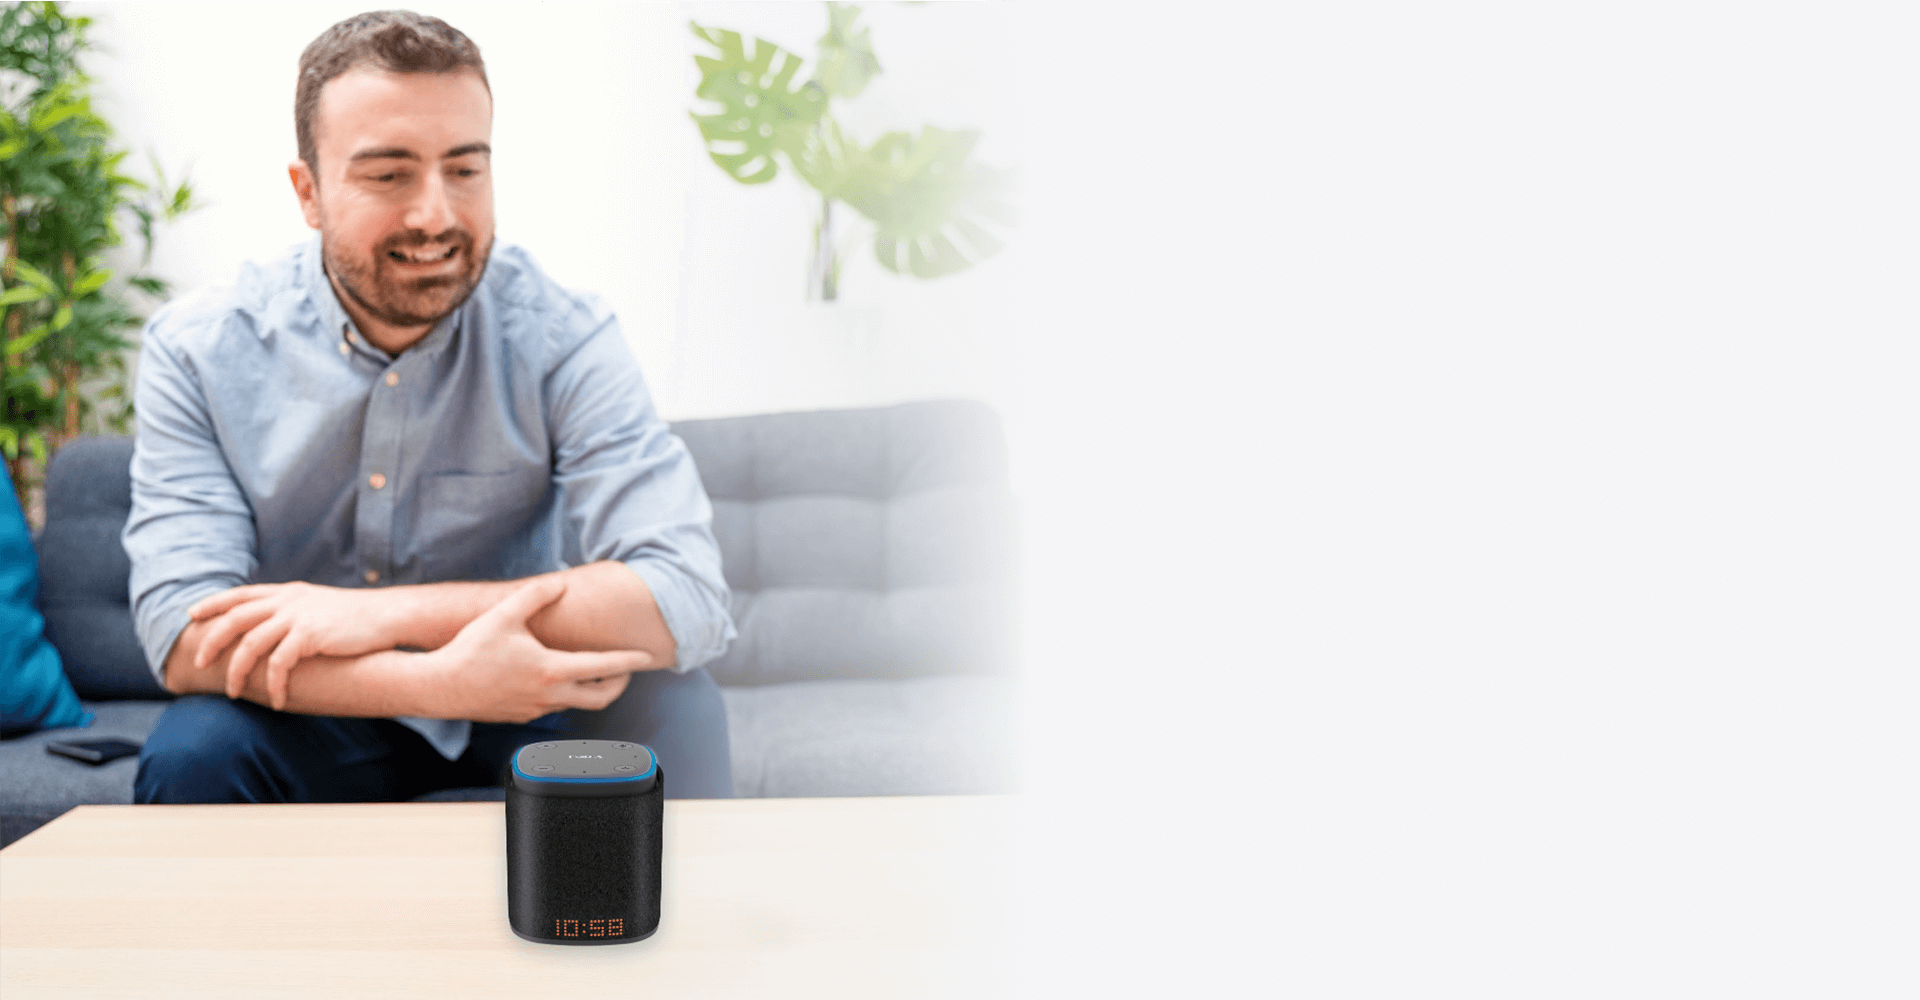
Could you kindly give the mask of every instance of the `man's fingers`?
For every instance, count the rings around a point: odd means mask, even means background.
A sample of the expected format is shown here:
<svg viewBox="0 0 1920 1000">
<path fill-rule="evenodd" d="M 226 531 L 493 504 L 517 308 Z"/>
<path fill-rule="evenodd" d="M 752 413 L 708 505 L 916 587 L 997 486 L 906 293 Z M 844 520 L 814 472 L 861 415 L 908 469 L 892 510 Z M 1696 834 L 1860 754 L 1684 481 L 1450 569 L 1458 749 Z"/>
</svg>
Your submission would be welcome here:
<svg viewBox="0 0 1920 1000">
<path fill-rule="evenodd" d="M 566 685 L 560 699 L 566 707 L 596 711 L 604 709 L 621 696 L 631 679 L 631 673 L 622 672 L 614 674 L 596 682 L 577 682 Z"/>
<path fill-rule="evenodd" d="M 238 605 L 268 592 L 277 585 L 269 584 L 255 584 L 231 588 L 203 599 L 191 606 L 187 611 L 191 620 L 200 621 L 223 613 Z"/>
<path fill-rule="evenodd" d="M 476 619 L 496 627 L 511 625 L 523 627 L 528 619 L 558 599 L 566 590 L 566 582 L 559 575 L 549 575 L 536 578 L 514 592 Z"/>
<path fill-rule="evenodd" d="M 287 688 L 289 674 L 304 654 L 304 635 L 290 631 L 269 656 L 266 665 L 266 682 L 270 703 L 274 709 L 284 711 L 287 701 Z"/>
<path fill-rule="evenodd" d="M 648 669 L 654 660 L 651 655 L 643 651 L 618 650 L 594 652 L 556 652 L 551 654 L 558 658 L 552 671 L 558 678 L 569 683 Z"/>
<path fill-rule="evenodd" d="M 203 636 L 194 660 L 195 669 L 204 669 L 210 664 L 230 645 L 242 635 L 272 615 L 276 609 L 263 605 L 249 608 L 237 608 L 214 619 Z"/>
<path fill-rule="evenodd" d="M 235 647 L 229 662 L 227 680 L 227 693 L 230 698 L 239 698 L 244 690 L 246 679 L 260 655 L 276 647 L 285 636 L 291 625 L 275 618 L 251 630 Z"/>
</svg>

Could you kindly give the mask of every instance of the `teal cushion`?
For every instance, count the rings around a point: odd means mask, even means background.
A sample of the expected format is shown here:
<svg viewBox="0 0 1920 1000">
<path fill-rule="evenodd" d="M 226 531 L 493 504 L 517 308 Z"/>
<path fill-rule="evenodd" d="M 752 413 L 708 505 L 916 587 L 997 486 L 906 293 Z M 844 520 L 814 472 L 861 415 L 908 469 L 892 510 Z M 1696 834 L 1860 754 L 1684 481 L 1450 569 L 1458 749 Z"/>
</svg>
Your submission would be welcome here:
<svg viewBox="0 0 1920 1000">
<path fill-rule="evenodd" d="M 0 730 L 8 733 L 46 728 L 83 727 L 93 722 L 93 715 L 84 709 L 63 670 L 59 652 L 45 639 L 43 618 L 35 603 L 40 579 L 28 527 L 9 478 L 0 503 Z"/>
</svg>

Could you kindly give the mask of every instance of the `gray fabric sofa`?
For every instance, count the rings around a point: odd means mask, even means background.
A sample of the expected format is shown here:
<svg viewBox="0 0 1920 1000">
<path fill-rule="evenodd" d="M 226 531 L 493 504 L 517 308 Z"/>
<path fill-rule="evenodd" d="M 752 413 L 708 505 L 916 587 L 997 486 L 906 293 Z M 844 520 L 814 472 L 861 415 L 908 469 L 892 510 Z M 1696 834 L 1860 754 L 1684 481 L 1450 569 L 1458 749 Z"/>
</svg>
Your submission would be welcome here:
<svg viewBox="0 0 1920 1000">
<path fill-rule="evenodd" d="M 1013 780 L 1013 527 L 1001 429 L 991 410 L 971 401 L 936 401 L 881 408 L 747 416 L 682 422 L 673 426 L 692 451 L 712 501 L 739 636 L 724 656 L 709 665 L 727 703 L 736 796 L 760 797 L 975 793 L 1008 790 Z M 169 697 L 153 680 L 136 640 L 127 603 L 128 561 L 118 539 L 130 506 L 129 437 L 74 440 L 55 456 L 48 474 L 47 524 L 36 540 L 47 634 L 95 722 L 85 730 L 48 730 L 0 742 L 0 844 L 9 843 L 78 804 L 131 802 L 134 758 L 92 768 L 45 752 L 46 741 L 64 736 L 145 738 Z M 437 798 L 489 797 L 455 792 Z"/>
</svg>

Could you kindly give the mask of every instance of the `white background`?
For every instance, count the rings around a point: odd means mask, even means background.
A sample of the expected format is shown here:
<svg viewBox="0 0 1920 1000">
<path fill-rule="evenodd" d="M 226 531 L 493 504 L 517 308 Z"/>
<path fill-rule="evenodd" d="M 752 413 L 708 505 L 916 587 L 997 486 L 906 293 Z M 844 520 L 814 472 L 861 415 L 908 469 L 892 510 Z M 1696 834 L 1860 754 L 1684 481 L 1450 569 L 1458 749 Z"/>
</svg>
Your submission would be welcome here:
<svg viewBox="0 0 1920 1000">
<path fill-rule="evenodd" d="M 1064 66 L 1043 87 L 1091 79 L 1109 99 L 1061 125 L 1032 185 L 1047 289 L 1035 317 L 1077 316 L 1080 334 L 1047 342 L 1048 365 L 1084 380 L 1040 431 L 1063 478 L 1035 491 L 1040 661 L 1081 667 L 1038 674 L 1051 723 L 1036 768 L 1042 806 L 1028 884 L 1059 892 L 1025 934 L 1060 995 L 1359 997 L 1893 997 L 1914 995 L 1916 623 L 1920 172 L 1915 18 L 1879 5 L 1623 4 L 1575 8 L 1514 4 L 1347 4 L 1047 16 L 1032 29 Z M 1074 233 L 1108 231 L 1102 254 L 1072 254 Z"/>
<path fill-rule="evenodd" d="M 1915 567 L 1916 184 L 1914 19 L 1876 6 L 1631 4 L 1556 14 L 1521 5 L 1341 5 L 1326 14 L 1020 6 L 1000 30 L 932 36 L 925 59 L 981 80 L 980 123 L 1020 137 L 1027 221 L 1005 289 L 936 288 L 977 309 L 963 362 L 817 390 L 822 397 L 983 390 L 1013 414 L 1029 563 L 1029 788 L 1010 874 L 1019 890 L 1016 980 L 1026 995 L 1268 995 L 1318 997 L 1910 997 L 1915 991 Z M 750 304 L 730 314 L 693 270 L 741 241 L 748 203 L 684 148 L 692 141 L 672 97 L 580 111 L 562 130 L 524 124 L 557 81 L 685 93 L 677 9 L 544 7 L 580 21 L 563 29 L 518 7 L 456 20 L 486 47 L 500 107 L 502 221 L 581 287 L 634 282 L 617 301 L 670 414 L 788 405 L 772 379 L 753 392 L 702 380 L 703 356 L 751 360 Z M 162 148 L 162 158 L 191 157 L 209 198 L 243 201 L 282 183 L 293 56 L 337 9 L 255 16 L 223 9 L 153 45 L 140 77 L 161 137 L 213 120 L 224 141 Z M 293 217 L 291 199 L 247 222 L 166 237 L 198 260 L 238 259 Z M 182 53 L 193 32 L 284 17 L 286 28 L 246 28 L 242 72 Z M 755 266 L 766 277 L 804 267 L 803 235 Z M 914 64 L 882 30 L 875 37 L 888 71 Z M 933 5 L 887 12 L 904 20 L 947 16 Z M 507 198 L 530 187 L 565 211 Z M 545 139 L 557 160 L 516 160 Z"/>
</svg>

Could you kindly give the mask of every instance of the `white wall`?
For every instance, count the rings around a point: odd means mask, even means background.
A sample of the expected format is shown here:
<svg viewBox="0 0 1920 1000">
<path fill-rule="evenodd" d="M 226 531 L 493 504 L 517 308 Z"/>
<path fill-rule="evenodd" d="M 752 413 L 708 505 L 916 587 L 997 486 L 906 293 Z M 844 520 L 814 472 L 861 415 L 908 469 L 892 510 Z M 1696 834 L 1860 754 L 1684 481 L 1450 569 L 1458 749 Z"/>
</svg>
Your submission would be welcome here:
<svg viewBox="0 0 1920 1000">
<path fill-rule="evenodd" d="M 411 8 L 449 21 L 482 46 L 496 103 L 493 141 L 499 238 L 526 246 L 561 283 L 604 295 L 615 308 L 664 414 L 670 418 L 878 403 L 934 396 L 1004 399 L 1007 389 L 998 324 L 1018 250 L 970 273 L 931 284 L 886 274 L 864 252 L 853 255 L 838 306 L 807 306 L 803 300 L 812 200 L 791 176 L 753 189 L 734 184 L 707 159 L 687 112 L 698 77 L 687 20 L 758 34 L 810 56 L 826 22 L 822 4 L 701 5 L 420 3 Z M 325 27 L 367 7 L 357 4 L 75 4 L 70 9 L 94 16 L 96 104 L 140 160 L 150 151 L 172 176 L 188 170 L 204 208 L 161 232 L 154 267 L 181 291 L 229 282 L 240 264 L 307 237 L 284 171 L 295 154 L 291 108 L 298 53 Z M 868 142 L 885 128 L 984 127 L 981 155 L 997 166 L 1016 166 L 1003 65 L 1005 6 L 876 7 L 866 13 L 886 73 L 846 111 L 846 121 Z"/>
</svg>

